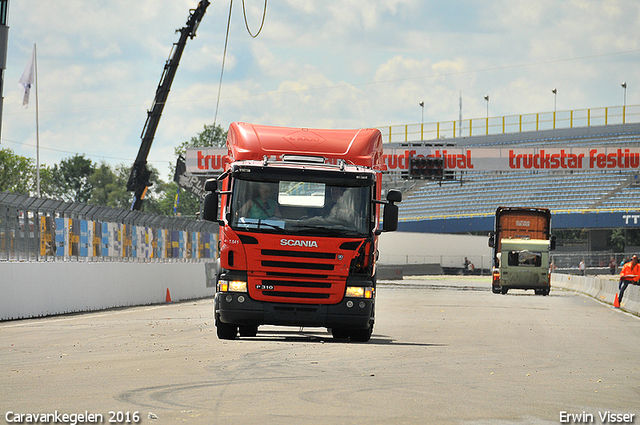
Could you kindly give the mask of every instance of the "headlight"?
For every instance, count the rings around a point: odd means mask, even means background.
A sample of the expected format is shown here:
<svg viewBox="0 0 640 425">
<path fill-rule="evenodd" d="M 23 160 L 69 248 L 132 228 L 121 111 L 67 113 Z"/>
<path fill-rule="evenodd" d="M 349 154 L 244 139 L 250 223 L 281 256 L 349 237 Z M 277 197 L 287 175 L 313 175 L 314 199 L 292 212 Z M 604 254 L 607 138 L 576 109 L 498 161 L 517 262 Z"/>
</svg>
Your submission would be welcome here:
<svg viewBox="0 0 640 425">
<path fill-rule="evenodd" d="M 346 288 L 346 292 L 345 296 L 355 298 L 364 298 L 369 299 L 373 298 L 374 293 L 374 289 L 371 287 L 360 287 L 350 286 Z"/>
<path fill-rule="evenodd" d="M 234 281 L 218 280 L 218 292 L 247 292 L 247 281 Z"/>
</svg>

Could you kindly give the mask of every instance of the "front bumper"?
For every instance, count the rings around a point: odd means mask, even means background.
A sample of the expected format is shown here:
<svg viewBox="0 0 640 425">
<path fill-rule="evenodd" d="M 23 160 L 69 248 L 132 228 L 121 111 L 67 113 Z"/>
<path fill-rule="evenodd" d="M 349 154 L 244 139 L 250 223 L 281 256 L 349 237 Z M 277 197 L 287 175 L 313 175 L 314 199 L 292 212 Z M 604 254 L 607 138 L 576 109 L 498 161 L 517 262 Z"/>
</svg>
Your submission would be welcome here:
<svg viewBox="0 0 640 425">
<path fill-rule="evenodd" d="M 258 301 L 250 299 L 246 293 L 218 292 L 214 298 L 215 319 L 226 323 L 238 325 L 271 325 L 337 328 L 351 330 L 366 329 L 373 324 L 375 299 L 344 298 L 340 303 L 331 305 L 303 304 L 288 304 Z"/>
</svg>

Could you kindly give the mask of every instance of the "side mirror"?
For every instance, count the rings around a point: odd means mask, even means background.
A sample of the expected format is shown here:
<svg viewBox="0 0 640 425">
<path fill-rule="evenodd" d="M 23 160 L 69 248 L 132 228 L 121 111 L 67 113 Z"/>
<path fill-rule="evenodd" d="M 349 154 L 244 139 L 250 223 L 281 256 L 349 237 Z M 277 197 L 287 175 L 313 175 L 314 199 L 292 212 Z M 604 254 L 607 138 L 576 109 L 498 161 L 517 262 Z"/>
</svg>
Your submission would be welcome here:
<svg viewBox="0 0 640 425">
<path fill-rule="evenodd" d="M 402 193 L 398 190 L 392 189 L 387 192 L 387 199 L 388 203 L 384 206 L 383 217 L 383 228 L 382 230 L 386 232 L 391 231 L 396 231 L 398 226 L 398 215 L 399 209 L 395 202 L 401 202 L 402 198 Z"/>
<path fill-rule="evenodd" d="M 396 231 L 398 226 L 398 206 L 393 203 L 390 203 L 384 206 L 383 217 L 383 231 L 387 232 L 392 231 Z"/>
<path fill-rule="evenodd" d="M 390 202 L 401 202 L 402 200 L 402 194 L 399 190 L 393 189 L 392 189 L 388 191 L 387 196 L 387 200 Z"/>
<path fill-rule="evenodd" d="M 493 248 L 495 245 L 494 236 L 495 236 L 493 232 L 490 232 L 488 236 L 489 236 L 488 242 L 488 246 L 491 248 Z"/>
<path fill-rule="evenodd" d="M 210 179 L 206 180 L 204 187 L 206 191 L 210 192 L 214 192 L 217 190 L 218 186 L 217 179 L 213 178 L 215 179 Z"/>
<path fill-rule="evenodd" d="M 218 197 L 216 193 L 210 193 L 205 196 L 203 207 L 203 214 L 202 216 L 204 220 L 214 222 L 218 222 Z M 209 180 L 207 184 L 211 181 Z M 215 179 L 213 182 L 215 183 Z"/>
<path fill-rule="evenodd" d="M 550 250 L 555 250 L 556 246 L 556 238 L 553 234 L 550 238 Z"/>
</svg>

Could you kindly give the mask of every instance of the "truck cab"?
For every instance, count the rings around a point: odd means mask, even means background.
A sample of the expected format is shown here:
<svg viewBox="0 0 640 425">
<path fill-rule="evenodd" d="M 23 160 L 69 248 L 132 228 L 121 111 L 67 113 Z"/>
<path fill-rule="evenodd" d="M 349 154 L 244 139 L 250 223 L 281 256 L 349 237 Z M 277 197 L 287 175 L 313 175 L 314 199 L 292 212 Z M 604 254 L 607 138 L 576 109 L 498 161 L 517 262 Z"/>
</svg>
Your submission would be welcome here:
<svg viewBox="0 0 640 425">
<path fill-rule="evenodd" d="M 506 294 L 510 289 L 533 289 L 536 295 L 548 295 L 550 291 L 550 256 L 549 252 L 555 248 L 555 238 L 550 234 L 551 216 L 550 210 L 542 208 L 516 207 L 498 207 L 496 211 L 494 232 L 489 236 L 489 246 L 493 248 L 493 268 L 492 291 L 496 293 Z"/>
<path fill-rule="evenodd" d="M 541 295 L 548 295 L 550 289 L 549 276 L 549 240 L 511 239 L 502 239 L 501 246 L 499 271 L 500 283 L 500 292 L 506 293 L 508 289 L 534 289 L 535 293 Z"/>
<path fill-rule="evenodd" d="M 228 136 L 229 153 L 225 172 L 215 180 L 208 181 L 204 188 L 211 192 L 205 200 L 204 218 L 220 223 L 219 266 L 214 311 L 218 338 L 225 339 L 256 336 L 260 325 L 327 327 L 335 338 L 349 338 L 353 341 L 368 341 L 372 333 L 375 315 L 376 263 L 378 252 L 378 234 L 397 229 L 397 202 L 401 201 L 401 193 L 392 189 L 381 201 L 381 169 L 378 163 L 378 135 L 373 131 L 361 132 L 345 130 L 314 130 L 306 139 L 324 138 L 329 142 L 322 149 L 315 141 L 294 139 L 285 137 L 300 130 L 233 123 Z M 379 225 L 382 204 L 384 207 L 383 226 Z M 367 149 L 372 150 L 369 155 L 362 155 Z"/>
</svg>

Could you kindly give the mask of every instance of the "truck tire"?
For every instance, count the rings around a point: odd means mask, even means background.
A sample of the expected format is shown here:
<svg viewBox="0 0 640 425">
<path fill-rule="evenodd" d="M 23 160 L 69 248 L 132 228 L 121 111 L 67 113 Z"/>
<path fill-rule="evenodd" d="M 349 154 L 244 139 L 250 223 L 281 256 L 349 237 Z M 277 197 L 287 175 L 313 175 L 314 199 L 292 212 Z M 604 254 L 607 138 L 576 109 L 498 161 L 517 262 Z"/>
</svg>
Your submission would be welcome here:
<svg viewBox="0 0 640 425">
<path fill-rule="evenodd" d="M 240 337 L 255 337 L 257 334 L 258 330 L 258 326 L 250 325 L 242 325 L 240 326 L 239 327 L 239 333 Z"/>
<path fill-rule="evenodd" d="M 502 287 L 501 290 L 501 294 L 503 295 L 507 294 L 508 290 L 508 288 L 506 288 Z"/>
<path fill-rule="evenodd" d="M 352 342 L 367 342 L 369 341 L 372 334 L 373 327 L 370 325 L 367 329 L 359 330 L 355 330 L 350 332 L 350 338 Z"/>
<path fill-rule="evenodd" d="M 341 328 L 331 328 L 330 331 L 334 339 L 348 339 L 350 335 L 349 331 L 346 330 Z"/>
<path fill-rule="evenodd" d="M 224 323 L 219 320 L 216 323 L 217 335 L 219 339 L 228 340 L 235 340 L 237 336 L 238 331 L 238 327 L 236 325 Z"/>
</svg>

